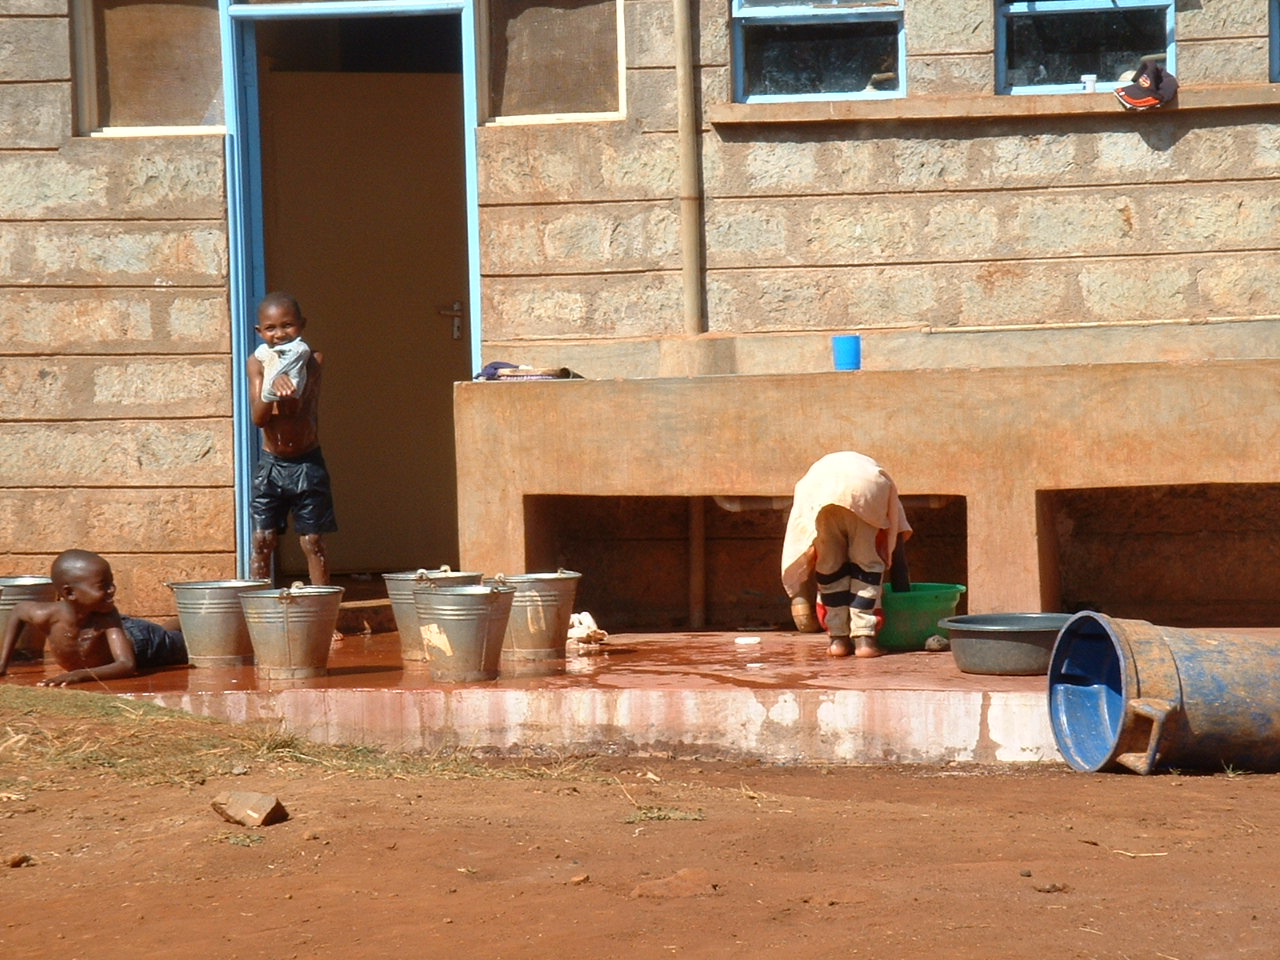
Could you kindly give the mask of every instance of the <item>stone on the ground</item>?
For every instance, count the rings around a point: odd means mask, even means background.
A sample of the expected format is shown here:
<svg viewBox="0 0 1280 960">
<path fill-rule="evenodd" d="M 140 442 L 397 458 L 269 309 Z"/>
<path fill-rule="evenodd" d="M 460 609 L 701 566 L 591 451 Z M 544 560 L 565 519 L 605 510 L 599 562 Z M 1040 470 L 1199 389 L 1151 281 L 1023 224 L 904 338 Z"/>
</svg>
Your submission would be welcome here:
<svg viewBox="0 0 1280 960">
<path fill-rule="evenodd" d="M 288 819 L 288 812 L 275 796 L 251 791 L 228 791 L 220 794 L 212 801 L 212 807 L 224 820 L 236 824 L 253 827 L 270 825 Z"/>
<path fill-rule="evenodd" d="M 711 881 L 708 871 L 701 868 L 684 868 L 669 877 L 643 882 L 636 886 L 631 893 L 632 898 L 677 898 L 717 894 L 717 888 Z"/>
</svg>

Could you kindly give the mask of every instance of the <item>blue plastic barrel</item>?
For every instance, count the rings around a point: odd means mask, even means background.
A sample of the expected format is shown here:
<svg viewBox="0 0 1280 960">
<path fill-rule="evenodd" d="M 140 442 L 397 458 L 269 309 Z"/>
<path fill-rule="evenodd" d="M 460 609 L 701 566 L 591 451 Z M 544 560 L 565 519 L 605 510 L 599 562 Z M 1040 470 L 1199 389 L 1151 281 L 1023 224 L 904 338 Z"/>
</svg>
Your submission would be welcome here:
<svg viewBox="0 0 1280 960">
<path fill-rule="evenodd" d="M 1059 751 L 1073 768 L 1088 771 L 1128 769 L 1145 775 L 1159 769 L 1235 769 L 1258 772 L 1280 770 L 1280 639 L 1157 626 L 1145 621 L 1114 619 L 1098 613 L 1084 611 L 1072 617 L 1060 630 L 1052 653 L 1048 677 L 1050 721 Z"/>
</svg>

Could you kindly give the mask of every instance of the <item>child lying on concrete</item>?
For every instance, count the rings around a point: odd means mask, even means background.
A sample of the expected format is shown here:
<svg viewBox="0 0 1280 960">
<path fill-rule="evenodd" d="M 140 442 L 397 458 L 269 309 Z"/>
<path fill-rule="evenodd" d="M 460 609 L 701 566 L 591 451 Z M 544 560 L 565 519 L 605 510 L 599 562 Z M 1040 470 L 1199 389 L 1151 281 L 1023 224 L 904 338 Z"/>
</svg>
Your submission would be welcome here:
<svg viewBox="0 0 1280 960">
<path fill-rule="evenodd" d="M 51 602 L 23 601 L 14 605 L 0 647 L 0 677 L 5 674 L 20 632 L 25 625 L 31 638 L 67 672 L 40 681 L 41 686 L 62 686 L 94 680 L 108 680 L 136 675 L 140 669 L 188 663 L 187 650 L 181 634 L 146 620 L 121 616 L 114 603 L 115 587 L 110 563 L 97 554 L 82 550 L 67 550 L 57 556 L 51 565 L 51 576 L 58 599 Z"/>
</svg>

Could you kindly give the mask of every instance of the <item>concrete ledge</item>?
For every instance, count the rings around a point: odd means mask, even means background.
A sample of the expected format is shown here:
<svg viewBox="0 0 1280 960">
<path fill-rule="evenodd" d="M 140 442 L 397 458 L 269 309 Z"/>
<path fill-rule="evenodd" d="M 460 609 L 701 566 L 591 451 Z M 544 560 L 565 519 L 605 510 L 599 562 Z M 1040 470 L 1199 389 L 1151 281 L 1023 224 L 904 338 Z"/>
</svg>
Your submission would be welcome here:
<svg viewBox="0 0 1280 960">
<path fill-rule="evenodd" d="M 892 99 L 817 101 L 781 103 L 714 103 L 706 107 L 706 118 L 711 124 L 824 123 L 847 121 L 976 120 L 1092 114 L 1127 114 L 1109 91 L 1093 93 L 1039 94 L 1011 96 L 994 94 L 910 97 Z M 1191 109 L 1219 109 L 1270 106 L 1280 103 L 1280 91 L 1272 84 L 1241 83 L 1181 86 L 1174 105 L 1148 115 Z"/>
<path fill-rule="evenodd" d="M 1055 531 L 1039 512 L 1042 491 L 1180 484 L 1280 482 L 1275 463 L 1257 453 L 1280 443 L 1280 406 L 1271 401 L 1277 368 L 1275 359 L 1184 363 L 1127 363 L 1049 367 L 881 371 L 765 376 L 706 376 L 669 379 L 456 384 L 455 397 L 461 563 L 465 569 L 522 571 L 528 554 L 526 520 L 526 496 L 787 496 L 807 465 L 834 447 L 848 444 L 888 465 L 903 494 L 965 496 L 969 613 L 1058 610 Z"/>
<path fill-rule="evenodd" d="M 413 751 L 465 746 L 497 753 L 634 754 L 789 762 L 880 763 L 998 763 L 1059 761 L 1042 692 L 907 690 L 728 690 L 579 688 L 550 690 L 475 689 L 419 690 L 318 689 L 167 693 L 135 696 L 172 708 L 237 722 L 275 721 L 290 733 L 318 742 L 364 744 Z"/>
<path fill-rule="evenodd" d="M 852 327 L 838 331 L 787 331 L 747 334 L 723 333 L 684 337 L 597 340 L 491 341 L 485 343 L 485 357 L 540 367 L 568 366 L 589 379 L 635 379 L 704 375 L 755 375 L 821 373 L 832 371 L 831 336 L 835 332 L 863 335 L 863 371 L 1012 367 L 1033 367 L 1120 363 L 1178 362 L 1272 358 L 1280 356 L 1280 317 L 1264 317 L 1118 323 L 1105 326 L 1090 323 L 977 328 L 917 327 L 893 329 Z"/>
<path fill-rule="evenodd" d="M 402 661 L 400 639 L 395 632 L 347 638 L 330 648 L 328 676 L 298 681 L 259 681 L 252 667 L 169 668 L 110 683 L 110 692 L 236 723 L 264 722 L 308 740 L 416 751 L 463 748 L 503 755 L 651 755 L 756 760 L 775 763 L 981 763 L 1056 762 L 1060 759 L 1048 719 L 1044 677 L 980 676 L 961 673 L 949 654 L 914 652 L 867 660 L 833 660 L 826 655 L 826 636 L 770 631 L 741 644 L 733 633 L 615 634 L 596 652 L 504 668 L 497 680 L 461 685 L 435 683 L 426 664 Z M 15 664 L 5 682 L 33 684 L 58 669 L 55 664 Z"/>
</svg>

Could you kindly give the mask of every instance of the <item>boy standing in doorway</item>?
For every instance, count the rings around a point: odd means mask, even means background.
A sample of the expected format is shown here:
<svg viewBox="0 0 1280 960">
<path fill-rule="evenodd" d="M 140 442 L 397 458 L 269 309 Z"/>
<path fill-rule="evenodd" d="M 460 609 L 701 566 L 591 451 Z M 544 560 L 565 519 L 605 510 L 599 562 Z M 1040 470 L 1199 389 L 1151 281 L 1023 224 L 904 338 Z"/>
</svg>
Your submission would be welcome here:
<svg viewBox="0 0 1280 960">
<path fill-rule="evenodd" d="M 269 578 L 271 560 L 291 513 L 307 563 L 312 585 L 329 585 L 329 570 L 322 536 L 337 530 L 328 473 L 321 452 L 318 433 L 318 410 L 321 381 L 320 354 L 311 354 L 300 339 L 307 323 L 296 300 L 288 293 L 269 293 L 259 304 L 256 330 L 265 342 L 246 362 L 252 420 L 262 431 L 263 450 L 253 482 L 251 512 L 254 526 L 250 575 L 255 578 Z M 290 373 L 290 366 L 302 355 L 306 359 Z"/>
</svg>

